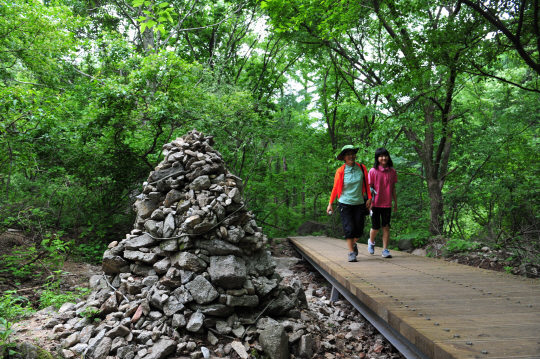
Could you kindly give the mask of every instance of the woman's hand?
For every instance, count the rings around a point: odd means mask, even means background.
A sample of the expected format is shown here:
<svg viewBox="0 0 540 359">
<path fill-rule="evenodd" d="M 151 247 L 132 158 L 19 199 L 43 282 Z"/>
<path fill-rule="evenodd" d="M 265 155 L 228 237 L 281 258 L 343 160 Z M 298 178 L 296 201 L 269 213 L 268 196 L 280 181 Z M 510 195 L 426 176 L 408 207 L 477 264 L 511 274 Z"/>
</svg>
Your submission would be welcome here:
<svg viewBox="0 0 540 359">
<path fill-rule="evenodd" d="M 398 207 L 397 203 L 394 203 L 394 207 L 393 211 L 396 212 L 398 211 Z"/>
<path fill-rule="evenodd" d="M 372 200 L 373 199 L 368 199 L 366 202 L 366 208 L 367 210 L 371 210 Z"/>
<path fill-rule="evenodd" d="M 330 215 L 333 213 L 333 208 L 332 203 L 329 203 L 328 207 L 327 208 L 327 214 Z"/>
</svg>

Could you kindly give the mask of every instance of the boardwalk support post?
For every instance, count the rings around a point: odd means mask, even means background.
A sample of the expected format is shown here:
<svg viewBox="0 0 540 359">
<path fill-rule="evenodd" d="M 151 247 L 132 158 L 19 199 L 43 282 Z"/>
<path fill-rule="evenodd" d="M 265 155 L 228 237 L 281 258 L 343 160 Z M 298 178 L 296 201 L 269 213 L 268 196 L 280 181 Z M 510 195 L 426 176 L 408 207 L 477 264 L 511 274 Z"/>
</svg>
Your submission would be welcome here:
<svg viewBox="0 0 540 359">
<path fill-rule="evenodd" d="M 338 300 L 340 293 L 335 286 L 333 286 L 331 291 L 330 302 L 336 302 Z"/>
</svg>

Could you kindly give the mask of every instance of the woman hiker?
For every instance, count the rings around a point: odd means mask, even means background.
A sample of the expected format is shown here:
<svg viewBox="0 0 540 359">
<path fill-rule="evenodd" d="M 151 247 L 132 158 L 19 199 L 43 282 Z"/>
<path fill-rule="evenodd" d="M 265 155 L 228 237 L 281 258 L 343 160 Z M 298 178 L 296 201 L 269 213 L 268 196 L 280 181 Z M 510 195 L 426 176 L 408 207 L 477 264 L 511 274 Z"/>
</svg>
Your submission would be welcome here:
<svg viewBox="0 0 540 359">
<path fill-rule="evenodd" d="M 356 154 L 359 149 L 351 145 L 347 145 L 342 148 L 341 153 L 337 156 L 337 160 L 344 161 L 344 165 L 337 169 L 334 180 L 334 184 L 330 199 L 330 202 L 327 208 L 327 213 L 331 214 L 333 210 L 333 203 L 336 197 L 339 197 L 338 204 L 344 232 L 349 251 L 348 258 L 349 262 L 357 262 L 358 251 L 356 243 L 363 233 L 365 213 L 369 210 L 371 203 L 371 193 L 368 189 L 367 182 L 367 171 L 365 166 L 355 162 Z"/>
</svg>

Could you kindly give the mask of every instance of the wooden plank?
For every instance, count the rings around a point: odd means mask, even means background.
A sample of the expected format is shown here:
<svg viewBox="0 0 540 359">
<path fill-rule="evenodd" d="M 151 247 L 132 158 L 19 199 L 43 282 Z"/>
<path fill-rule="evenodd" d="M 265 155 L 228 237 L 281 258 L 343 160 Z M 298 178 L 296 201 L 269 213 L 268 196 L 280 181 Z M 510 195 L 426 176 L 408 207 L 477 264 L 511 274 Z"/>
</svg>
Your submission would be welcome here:
<svg viewBox="0 0 540 359">
<path fill-rule="evenodd" d="M 380 258 L 380 248 L 375 249 L 379 256 L 367 254 L 367 245 L 358 243 L 359 252 L 358 263 L 347 262 L 347 247 L 345 241 L 324 237 L 290 237 L 292 242 L 377 314 L 429 356 L 435 358 L 540 358 L 540 287 L 539 282 L 506 274 L 394 251 L 392 260 Z M 482 354 L 481 350 L 487 350 L 489 354 Z"/>
</svg>

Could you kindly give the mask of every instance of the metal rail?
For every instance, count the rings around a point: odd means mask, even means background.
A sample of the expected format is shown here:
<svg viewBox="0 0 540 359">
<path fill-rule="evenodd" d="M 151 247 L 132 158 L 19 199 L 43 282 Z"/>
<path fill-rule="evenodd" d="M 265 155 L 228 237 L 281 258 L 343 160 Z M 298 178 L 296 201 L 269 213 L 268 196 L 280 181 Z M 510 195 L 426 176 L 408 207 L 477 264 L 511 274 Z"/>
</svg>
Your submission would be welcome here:
<svg viewBox="0 0 540 359">
<path fill-rule="evenodd" d="M 340 293 L 367 319 L 388 341 L 408 359 L 429 359 L 429 357 L 401 334 L 392 327 L 385 321 L 334 278 L 325 270 L 295 245 L 295 248 L 302 256 L 306 260 L 322 274 L 325 277 L 327 281 L 333 285 L 332 294 L 332 299 L 336 300 L 336 289 Z"/>
</svg>

